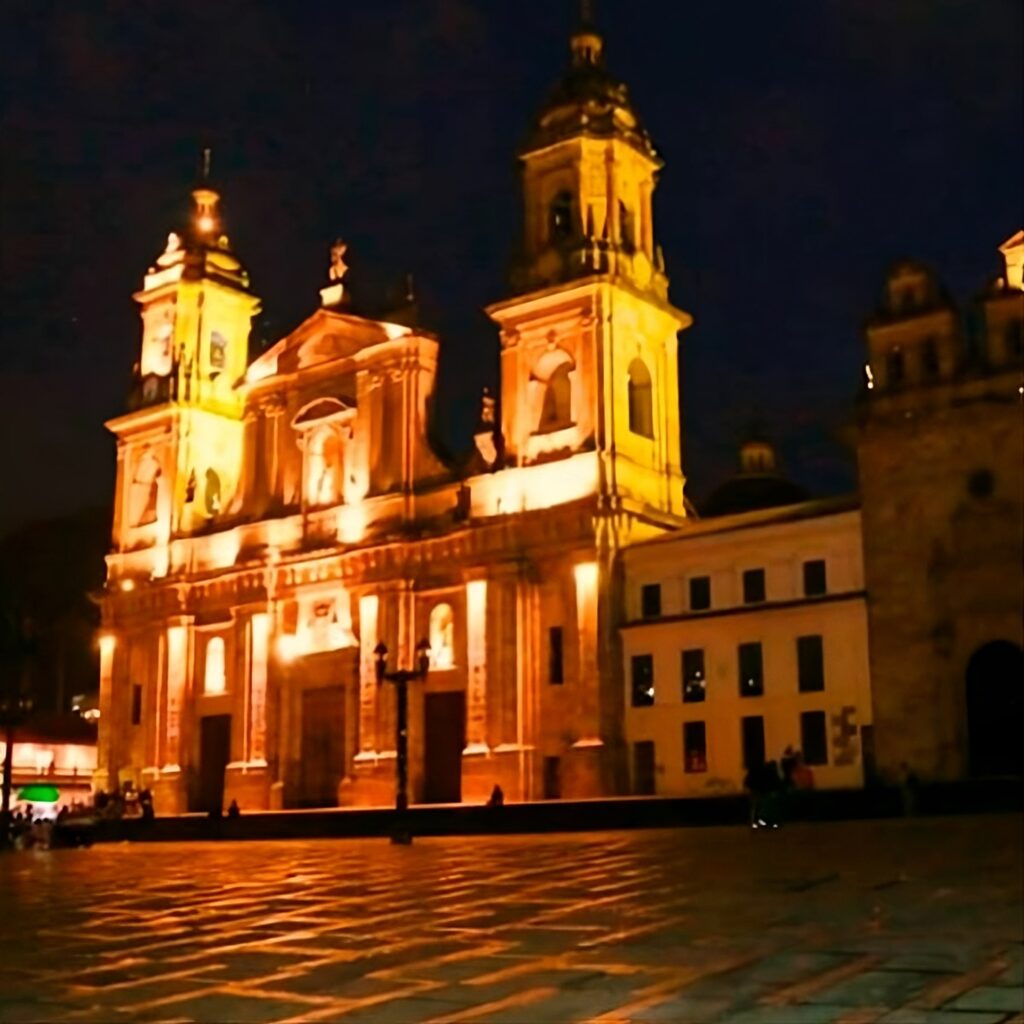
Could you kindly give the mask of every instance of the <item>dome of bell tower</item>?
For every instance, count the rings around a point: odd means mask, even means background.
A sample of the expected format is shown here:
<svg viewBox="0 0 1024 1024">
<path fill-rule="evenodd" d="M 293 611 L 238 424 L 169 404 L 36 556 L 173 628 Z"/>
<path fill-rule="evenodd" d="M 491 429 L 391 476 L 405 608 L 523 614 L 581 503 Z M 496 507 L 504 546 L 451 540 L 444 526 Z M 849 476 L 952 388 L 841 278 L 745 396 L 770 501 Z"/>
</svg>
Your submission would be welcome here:
<svg viewBox="0 0 1024 1024">
<path fill-rule="evenodd" d="M 566 139 L 580 136 L 622 139 L 652 159 L 656 157 L 655 149 L 631 102 L 627 86 L 608 71 L 605 63 L 603 38 L 594 23 L 590 4 L 584 4 L 577 26 L 570 38 L 570 63 L 562 77 L 550 91 L 542 104 L 524 148 L 526 152 L 542 148 Z"/>
</svg>

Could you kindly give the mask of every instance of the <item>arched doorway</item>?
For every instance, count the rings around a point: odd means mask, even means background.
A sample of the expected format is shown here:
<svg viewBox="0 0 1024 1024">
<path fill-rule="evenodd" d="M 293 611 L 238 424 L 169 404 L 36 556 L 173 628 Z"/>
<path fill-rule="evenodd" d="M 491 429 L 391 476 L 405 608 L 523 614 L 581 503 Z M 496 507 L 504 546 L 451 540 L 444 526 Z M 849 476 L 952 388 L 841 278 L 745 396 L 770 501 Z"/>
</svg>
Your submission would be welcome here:
<svg viewBox="0 0 1024 1024">
<path fill-rule="evenodd" d="M 1024 763 L 1021 752 L 1024 733 L 1024 651 L 1014 643 L 1000 640 L 989 643 L 977 649 L 968 662 L 966 673 L 966 701 L 970 770 L 973 775 L 1002 775 L 1021 774 Z"/>
</svg>

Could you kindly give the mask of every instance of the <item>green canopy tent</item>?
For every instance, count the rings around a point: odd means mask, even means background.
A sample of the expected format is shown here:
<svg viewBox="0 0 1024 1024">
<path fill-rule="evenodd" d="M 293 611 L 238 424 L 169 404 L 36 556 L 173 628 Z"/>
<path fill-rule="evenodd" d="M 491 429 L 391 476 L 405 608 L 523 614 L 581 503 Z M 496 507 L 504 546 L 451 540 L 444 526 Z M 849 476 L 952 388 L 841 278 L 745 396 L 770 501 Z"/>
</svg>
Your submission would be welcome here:
<svg viewBox="0 0 1024 1024">
<path fill-rule="evenodd" d="M 18 795 L 18 801 L 33 804 L 56 803 L 59 798 L 59 789 L 53 785 L 43 784 L 31 784 L 22 788 Z"/>
</svg>

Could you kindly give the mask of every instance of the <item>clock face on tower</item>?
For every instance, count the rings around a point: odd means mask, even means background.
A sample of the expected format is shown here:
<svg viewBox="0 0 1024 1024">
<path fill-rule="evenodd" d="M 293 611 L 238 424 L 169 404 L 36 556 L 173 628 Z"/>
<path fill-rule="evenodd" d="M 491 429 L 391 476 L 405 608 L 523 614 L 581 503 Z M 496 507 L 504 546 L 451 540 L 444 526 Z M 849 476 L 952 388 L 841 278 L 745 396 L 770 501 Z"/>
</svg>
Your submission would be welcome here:
<svg viewBox="0 0 1024 1024">
<path fill-rule="evenodd" d="M 141 371 L 143 375 L 154 374 L 165 376 L 171 372 L 174 329 L 173 313 L 168 311 L 149 328 L 144 342 L 141 363 Z"/>
</svg>

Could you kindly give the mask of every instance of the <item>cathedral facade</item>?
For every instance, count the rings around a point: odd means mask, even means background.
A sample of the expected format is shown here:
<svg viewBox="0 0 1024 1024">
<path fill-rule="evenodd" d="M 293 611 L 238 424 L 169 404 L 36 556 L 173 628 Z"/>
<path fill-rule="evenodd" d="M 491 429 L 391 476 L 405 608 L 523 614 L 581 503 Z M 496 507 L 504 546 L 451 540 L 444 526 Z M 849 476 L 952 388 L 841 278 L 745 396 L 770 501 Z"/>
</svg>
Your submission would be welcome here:
<svg viewBox="0 0 1024 1024">
<path fill-rule="evenodd" d="M 107 423 L 118 440 L 113 544 L 102 603 L 100 733 L 96 786 L 148 786 L 161 813 L 209 809 L 236 799 L 242 808 L 385 804 L 394 798 L 397 695 L 377 682 L 375 649 L 384 644 L 390 668 L 410 668 L 425 645 L 430 669 L 409 695 L 410 788 L 413 802 L 483 798 L 497 782 L 511 799 L 609 794 L 627 789 L 621 658 L 618 652 L 619 552 L 632 543 L 678 527 L 685 521 L 679 423 L 678 335 L 692 320 L 672 305 L 652 222 L 652 195 L 660 161 L 621 84 L 605 71 L 600 36 L 583 27 L 572 38 L 570 66 L 544 105 L 522 154 L 524 245 L 511 296 L 487 309 L 501 336 L 501 403 L 485 397 L 471 472 L 454 473 L 426 441 L 440 341 L 414 324 L 366 318 L 353 312 L 345 282 L 344 246 L 336 245 L 320 309 L 252 361 L 248 334 L 260 302 L 220 225 L 219 194 L 205 182 L 195 190 L 191 222 L 171 236 L 135 295 L 142 319 L 141 353 L 129 412 Z"/>
<path fill-rule="evenodd" d="M 510 800 L 569 798 L 628 793 L 696 795 L 739 791 L 749 766 L 799 747 L 827 788 L 915 773 L 926 779 L 1020 771 L 1022 640 L 1022 231 L 1002 246 L 1005 270 L 963 319 L 931 273 L 912 263 L 895 267 L 867 332 L 866 386 L 859 411 L 860 494 L 821 502 L 780 478 L 770 445 L 747 445 L 741 477 L 719 492 L 698 523 L 684 495 L 679 404 L 678 338 L 692 318 L 671 304 L 651 208 L 660 160 L 623 87 L 605 68 L 600 35 L 584 26 L 572 36 L 570 66 L 543 105 L 521 154 L 524 236 L 509 296 L 487 308 L 500 339 L 500 394 L 484 396 L 471 464 L 452 468 L 427 441 L 440 343 L 405 313 L 381 319 L 359 314 L 347 291 L 344 244 L 335 244 L 319 309 L 265 352 L 249 357 L 250 324 L 261 305 L 221 226 L 218 193 L 204 180 L 187 226 L 171 235 L 134 297 L 141 311 L 141 351 L 128 411 L 107 424 L 118 440 L 115 509 L 100 641 L 100 730 L 95 785 L 149 787 L 159 813 L 216 809 L 235 799 L 243 809 L 391 804 L 395 798 L 400 696 L 377 672 L 428 666 L 408 692 L 409 783 L 412 802 L 483 801 L 497 783 Z"/>
</svg>

